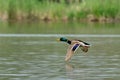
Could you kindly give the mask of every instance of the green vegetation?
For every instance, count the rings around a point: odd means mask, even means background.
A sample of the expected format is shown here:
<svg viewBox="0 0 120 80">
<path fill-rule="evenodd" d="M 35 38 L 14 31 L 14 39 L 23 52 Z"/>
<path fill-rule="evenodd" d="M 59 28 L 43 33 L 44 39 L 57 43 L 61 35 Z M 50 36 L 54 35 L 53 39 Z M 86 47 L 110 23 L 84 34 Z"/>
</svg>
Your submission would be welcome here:
<svg viewBox="0 0 120 80">
<path fill-rule="evenodd" d="M 19 20 L 17 21 L 26 20 L 46 20 L 44 21 L 53 20 L 65 20 L 63 21 L 72 20 L 80 20 L 84 19 L 92 21 L 104 21 L 112 19 L 116 19 L 120 18 L 120 0 L 85 0 L 81 2 L 77 3 L 70 2 L 72 3 L 65 2 L 64 0 L 57 0 L 57 2 L 55 2 L 51 0 L 18 0 L 0 0 L 0 19 L 5 20 Z"/>
</svg>

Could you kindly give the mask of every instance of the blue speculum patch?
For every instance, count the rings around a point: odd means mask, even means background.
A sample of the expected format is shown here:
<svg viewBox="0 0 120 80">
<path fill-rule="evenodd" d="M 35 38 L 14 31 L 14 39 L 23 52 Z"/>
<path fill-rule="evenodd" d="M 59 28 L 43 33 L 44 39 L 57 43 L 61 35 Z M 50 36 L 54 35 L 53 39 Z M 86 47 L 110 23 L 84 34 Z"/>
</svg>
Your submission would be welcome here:
<svg viewBox="0 0 120 80">
<path fill-rule="evenodd" d="M 76 44 L 72 49 L 72 51 L 75 51 L 78 46 L 79 48 L 79 44 Z"/>
</svg>

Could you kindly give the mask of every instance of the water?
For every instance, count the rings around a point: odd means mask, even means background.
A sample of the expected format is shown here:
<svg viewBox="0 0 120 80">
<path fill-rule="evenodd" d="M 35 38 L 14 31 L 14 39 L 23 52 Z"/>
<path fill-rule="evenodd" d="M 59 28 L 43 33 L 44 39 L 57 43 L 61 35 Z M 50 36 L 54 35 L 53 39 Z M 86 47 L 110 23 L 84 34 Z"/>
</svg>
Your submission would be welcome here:
<svg viewBox="0 0 120 80">
<path fill-rule="evenodd" d="M 51 31 L 47 30 L 42 30 L 35 32 L 36 28 L 32 28 L 32 29 L 25 28 L 25 30 L 20 30 L 15 27 L 12 27 L 12 29 L 8 26 L 3 28 L 2 28 L 0 36 L 0 80 L 119 80 L 120 78 L 120 50 L 119 52 L 120 44 L 119 46 L 120 40 L 120 35 L 116 27 L 114 28 L 109 27 L 111 28 L 109 30 L 108 26 L 105 33 L 105 30 L 100 28 L 96 29 L 97 31 L 93 32 L 92 31 L 96 30 L 93 28 L 95 30 L 90 31 L 89 30 L 84 33 L 83 30 L 86 30 L 83 28 L 80 32 L 76 30 L 76 32 L 72 31 L 72 29 L 67 29 L 71 31 L 69 31 L 65 32 L 64 28 L 63 30 L 61 28 L 61 33 L 63 32 L 63 34 L 60 34 L 59 33 L 60 28 L 56 29 L 52 29 L 50 28 Z M 75 38 L 84 40 L 92 44 L 92 45 L 88 52 L 84 53 L 79 49 L 69 62 L 66 63 L 64 60 L 66 53 L 66 52 L 68 45 L 64 43 L 58 42 L 55 40 L 60 37 L 62 36 L 66 37 L 70 39 L 74 39 Z M 87 34 L 90 32 L 92 34 Z M 75 28 L 79 29 L 78 27 Z M 39 29 L 41 29 L 40 26 Z M 113 32 L 110 31 L 112 30 Z M 98 33 L 96 34 L 93 33 Z"/>
</svg>

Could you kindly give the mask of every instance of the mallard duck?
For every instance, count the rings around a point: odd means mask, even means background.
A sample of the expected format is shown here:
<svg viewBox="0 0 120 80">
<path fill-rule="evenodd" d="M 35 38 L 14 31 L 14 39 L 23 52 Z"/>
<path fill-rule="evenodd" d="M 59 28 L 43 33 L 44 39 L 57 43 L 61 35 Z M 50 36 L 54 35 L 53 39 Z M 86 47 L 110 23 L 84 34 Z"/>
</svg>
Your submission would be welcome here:
<svg viewBox="0 0 120 80">
<path fill-rule="evenodd" d="M 67 50 L 67 55 L 66 53 L 65 61 L 69 61 L 72 56 L 79 47 L 80 47 L 83 52 L 88 52 L 88 48 L 90 47 L 90 44 L 81 40 L 73 39 L 75 40 L 69 40 L 66 38 L 62 37 L 57 40 L 64 42 L 65 42 L 69 44 L 69 46 Z"/>
</svg>

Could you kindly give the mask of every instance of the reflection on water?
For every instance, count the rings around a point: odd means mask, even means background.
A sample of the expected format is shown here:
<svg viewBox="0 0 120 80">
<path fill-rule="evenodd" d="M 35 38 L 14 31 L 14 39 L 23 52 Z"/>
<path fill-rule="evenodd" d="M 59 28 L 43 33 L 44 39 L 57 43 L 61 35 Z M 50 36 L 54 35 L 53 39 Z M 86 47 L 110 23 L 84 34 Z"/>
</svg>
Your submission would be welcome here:
<svg viewBox="0 0 120 80">
<path fill-rule="evenodd" d="M 66 75 L 67 75 L 69 79 L 73 79 L 74 80 L 74 79 L 79 80 L 79 79 L 86 80 L 105 80 L 103 79 L 108 80 L 112 80 L 116 79 L 114 80 L 119 80 L 119 76 L 120 74 L 118 70 L 119 70 L 120 65 L 118 63 L 120 62 L 118 56 L 120 55 L 114 55 L 117 57 L 110 57 L 112 58 L 106 57 L 107 58 L 106 60 L 103 56 L 99 56 L 102 58 L 97 58 L 99 57 L 92 59 L 92 57 L 96 57 L 95 56 L 89 57 L 90 58 L 86 60 L 89 62 L 78 63 L 68 64 L 66 64 Z M 88 61 L 88 60 L 92 60 L 92 61 Z M 94 59 L 96 61 L 93 61 Z M 110 61 L 111 63 L 108 62 Z"/>
<path fill-rule="evenodd" d="M 28 37 L 24 36 L 20 36 L 17 34 L 20 37 L 12 36 L 5 36 L 3 37 L 1 33 L 0 40 L 0 80 L 119 80 L 120 78 L 120 57 L 119 52 L 120 54 L 119 48 L 120 38 L 118 34 L 116 37 L 109 36 L 107 37 L 100 37 L 98 34 L 97 37 L 90 37 L 92 36 L 87 37 L 77 36 L 76 34 L 76 37 L 70 36 L 71 37 L 66 36 L 69 38 L 79 38 L 88 42 L 92 44 L 92 46 L 87 54 L 84 54 L 82 51 L 78 50 L 74 56 L 72 58 L 70 62 L 66 63 L 64 60 L 66 53 L 67 45 L 66 44 L 57 42 L 56 39 L 58 36 L 50 37 L 54 35 L 43 37 L 43 35 L 38 37 L 37 35 L 36 37 L 30 36 Z M 67 35 L 63 35 L 61 36 L 65 36 Z"/>
<path fill-rule="evenodd" d="M 120 34 L 120 24 L 116 23 L 115 25 L 115 23 L 107 24 L 88 23 L 73 22 L 72 24 L 72 22 L 64 23 L 60 22 L 50 23 L 45 23 L 41 22 L 37 23 L 12 23 L 8 24 L 10 23 L 7 23 L 3 22 L 5 23 L 0 22 L 0 33 L 4 34 L 8 33 L 6 34 L 10 33 L 8 34 Z"/>
</svg>

